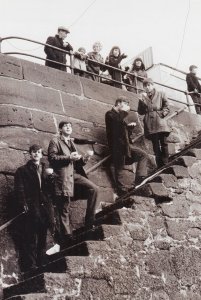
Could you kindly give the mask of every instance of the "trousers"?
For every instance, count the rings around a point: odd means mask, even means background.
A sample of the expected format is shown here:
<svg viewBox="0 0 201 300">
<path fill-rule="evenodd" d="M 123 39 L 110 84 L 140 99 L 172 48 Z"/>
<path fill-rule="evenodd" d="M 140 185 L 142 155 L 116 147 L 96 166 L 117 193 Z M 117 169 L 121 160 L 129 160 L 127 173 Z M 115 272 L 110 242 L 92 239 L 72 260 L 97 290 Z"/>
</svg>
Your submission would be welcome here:
<svg viewBox="0 0 201 300">
<path fill-rule="evenodd" d="M 168 145 L 166 141 L 166 139 L 169 134 L 170 133 L 160 132 L 162 133 L 158 133 L 150 135 L 150 138 L 152 142 L 154 154 L 155 154 L 157 167 L 161 167 L 167 163 L 168 163 L 168 159 L 169 155 L 168 150 Z"/>
<path fill-rule="evenodd" d="M 137 162 L 136 177 L 135 181 L 137 182 L 138 178 L 146 177 L 148 172 L 147 166 L 149 158 L 146 152 L 141 149 L 136 147 L 132 145 L 130 145 L 130 150 L 131 156 L 129 159 L 129 163 L 127 164 L 132 164 L 136 162 Z M 121 159 L 119 159 L 114 155 L 112 155 L 112 160 L 114 168 L 114 172 L 113 177 L 115 185 L 116 190 L 119 196 L 120 196 L 126 192 L 127 192 L 128 188 L 125 186 L 124 181 L 124 167 L 127 163 Z"/>
<path fill-rule="evenodd" d="M 95 219 L 95 213 L 97 204 L 98 188 L 95 184 L 88 179 L 78 174 L 74 174 L 74 200 L 87 200 L 87 206 L 85 218 L 85 225 L 92 225 Z M 62 239 L 65 235 L 70 235 L 72 232 L 70 221 L 70 206 L 71 198 L 67 196 L 57 196 L 55 200 L 55 202 L 58 212 L 59 223 L 57 231 L 59 231 L 59 237 L 61 237 L 56 239 Z"/>
</svg>

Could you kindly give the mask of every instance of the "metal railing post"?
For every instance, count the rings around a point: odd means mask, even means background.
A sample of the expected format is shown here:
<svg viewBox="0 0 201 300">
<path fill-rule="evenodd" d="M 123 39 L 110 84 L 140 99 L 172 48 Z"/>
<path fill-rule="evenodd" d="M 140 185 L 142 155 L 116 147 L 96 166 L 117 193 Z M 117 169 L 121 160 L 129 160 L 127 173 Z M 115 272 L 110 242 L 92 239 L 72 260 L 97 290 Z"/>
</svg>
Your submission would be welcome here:
<svg viewBox="0 0 201 300">
<path fill-rule="evenodd" d="M 189 112 L 191 112 L 190 106 L 191 106 L 190 100 L 189 97 L 190 97 L 188 93 L 186 93 L 186 96 L 187 104 Z"/>
<path fill-rule="evenodd" d="M 2 53 L 1 49 L 2 47 L 2 38 L 0 36 L 0 53 Z"/>
<path fill-rule="evenodd" d="M 72 52 L 70 50 L 70 62 L 71 70 L 71 74 L 74 74 L 74 56 Z"/>
</svg>

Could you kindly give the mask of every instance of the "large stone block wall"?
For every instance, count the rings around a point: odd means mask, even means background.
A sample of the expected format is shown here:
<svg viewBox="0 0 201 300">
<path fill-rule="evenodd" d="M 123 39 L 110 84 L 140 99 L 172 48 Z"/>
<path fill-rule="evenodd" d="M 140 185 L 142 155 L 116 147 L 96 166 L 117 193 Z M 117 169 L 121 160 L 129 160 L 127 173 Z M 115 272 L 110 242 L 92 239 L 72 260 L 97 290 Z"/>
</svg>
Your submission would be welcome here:
<svg viewBox="0 0 201 300">
<path fill-rule="evenodd" d="M 13 199 L 13 176 L 16 169 L 27 161 L 29 157 L 28 153 L 28 149 L 31 144 L 40 142 L 43 146 L 46 154 L 47 148 L 49 141 L 58 131 L 58 123 L 67 118 L 73 123 L 74 132 L 73 136 L 93 139 L 100 143 L 95 148 L 99 154 L 94 157 L 88 166 L 89 167 L 102 158 L 107 152 L 104 118 L 105 112 L 111 108 L 118 96 L 122 95 L 126 95 L 130 101 L 132 110 L 137 112 L 138 102 L 138 98 L 135 94 L 75 76 L 40 65 L 12 57 L 0 55 L 0 226 L 9 219 L 8 207 Z M 170 144 L 174 146 L 170 152 L 181 148 L 193 138 L 201 128 L 201 121 L 199 116 L 184 112 L 169 122 L 172 128 L 172 133 L 169 139 Z M 12 240 L 8 232 L 5 229 L 1 234 L 1 253 L 4 261 L 10 262 L 6 266 L 7 270 L 5 270 L 5 263 L 1 264 L 1 270 L 5 275 L 8 284 L 16 280 L 17 268 L 15 250 Z M 100 186 L 100 194 L 99 201 L 112 201 L 112 186 L 107 166 L 103 166 L 88 176 L 88 177 Z M 84 216 L 85 205 L 83 202 L 73 203 L 74 210 L 78 211 L 77 215 L 72 215 L 72 222 L 75 228 L 79 226 L 80 220 Z M 140 141 L 139 145 L 152 153 L 150 143 L 146 141 Z M 132 181 L 133 175 L 132 170 L 126 170 L 129 179 Z M 79 148 L 81 152 L 91 147 L 87 145 Z M 13 265 L 15 265 L 14 276 L 12 273 Z M 173 106 L 172 111 L 177 110 Z"/>
</svg>

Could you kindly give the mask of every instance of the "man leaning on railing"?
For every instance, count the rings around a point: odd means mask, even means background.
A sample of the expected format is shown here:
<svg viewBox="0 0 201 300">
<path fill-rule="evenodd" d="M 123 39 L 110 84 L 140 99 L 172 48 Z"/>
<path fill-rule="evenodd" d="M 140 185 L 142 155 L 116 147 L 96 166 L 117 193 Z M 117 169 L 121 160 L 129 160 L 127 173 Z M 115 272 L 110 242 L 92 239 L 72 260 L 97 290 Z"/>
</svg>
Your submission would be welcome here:
<svg viewBox="0 0 201 300">
<path fill-rule="evenodd" d="M 46 59 L 45 65 L 62 71 L 66 71 L 66 66 L 57 63 L 67 64 L 66 63 L 66 53 L 50 47 L 46 46 L 45 45 L 44 50 L 47 56 L 46 57 L 47 61 Z M 62 26 L 61 26 L 59 27 L 58 28 L 58 35 L 57 33 L 54 37 L 52 36 L 48 37 L 46 44 L 68 51 L 73 51 L 73 47 L 69 43 L 65 41 L 65 39 L 70 32 L 66 27 Z M 48 60 L 56 61 L 52 62 Z"/>
</svg>

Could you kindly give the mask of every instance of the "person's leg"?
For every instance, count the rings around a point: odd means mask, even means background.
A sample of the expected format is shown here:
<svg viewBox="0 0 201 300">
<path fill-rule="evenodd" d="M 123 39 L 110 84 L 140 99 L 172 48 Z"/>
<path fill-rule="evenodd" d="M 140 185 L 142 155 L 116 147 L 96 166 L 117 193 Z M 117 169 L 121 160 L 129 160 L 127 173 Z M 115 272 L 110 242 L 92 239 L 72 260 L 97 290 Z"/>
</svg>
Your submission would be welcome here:
<svg viewBox="0 0 201 300">
<path fill-rule="evenodd" d="M 168 149 L 168 145 L 166 141 L 167 137 L 170 134 L 168 133 L 160 133 L 159 135 L 159 139 L 161 150 L 161 157 L 163 165 L 167 164 L 168 162 L 169 154 Z"/>
<path fill-rule="evenodd" d="M 195 105 L 195 109 L 197 114 L 201 114 L 201 106 L 197 105 L 201 102 L 200 98 L 201 99 L 197 94 L 191 94 L 191 97 Z"/>
<path fill-rule="evenodd" d="M 60 235 L 61 237 L 72 234 L 71 233 L 70 222 L 69 213 L 70 215 L 70 197 L 60 196 L 55 198 L 56 206 L 58 211 L 59 219 L 59 225 Z"/>
<path fill-rule="evenodd" d="M 138 184 L 148 175 L 148 162 L 149 158 L 146 152 L 141 149 L 137 147 L 131 146 L 131 154 L 133 162 L 137 162 L 136 176 L 135 183 Z"/>
<path fill-rule="evenodd" d="M 47 264 L 48 262 L 46 255 L 46 249 L 47 231 L 47 227 L 46 225 L 41 223 L 39 227 L 38 225 L 37 236 L 37 265 L 40 266 L 44 264 Z"/>
<path fill-rule="evenodd" d="M 75 174 L 74 179 L 74 185 L 75 195 L 75 199 L 86 199 L 87 201 L 87 206 L 85 218 L 85 225 L 92 225 L 95 219 L 95 212 L 97 204 L 98 187 L 92 182 L 86 178 L 80 175 Z"/>
<path fill-rule="evenodd" d="M 160 148 L 159 134 L 153 134 L 150 136 L 151 142 L 152 140 L 153 150 L 155 155 L 157 167 L 161 167 L 163 164 L 162 157 L 161 146 Z"/>
<path fill-rule="evenodd" d="M 24 225 L 24 226 L 21 238 L 21 244 L 19 249 L 20 263 L 22 272 L 26 272 L 37 267 L 37 238 L 34 221 L 32 223 L 31 220 L 25 220 Z M 33 216 L 28 215 L 30 216 L 25 216 L 25 218 L 33 218 Z"/>
</svg>

